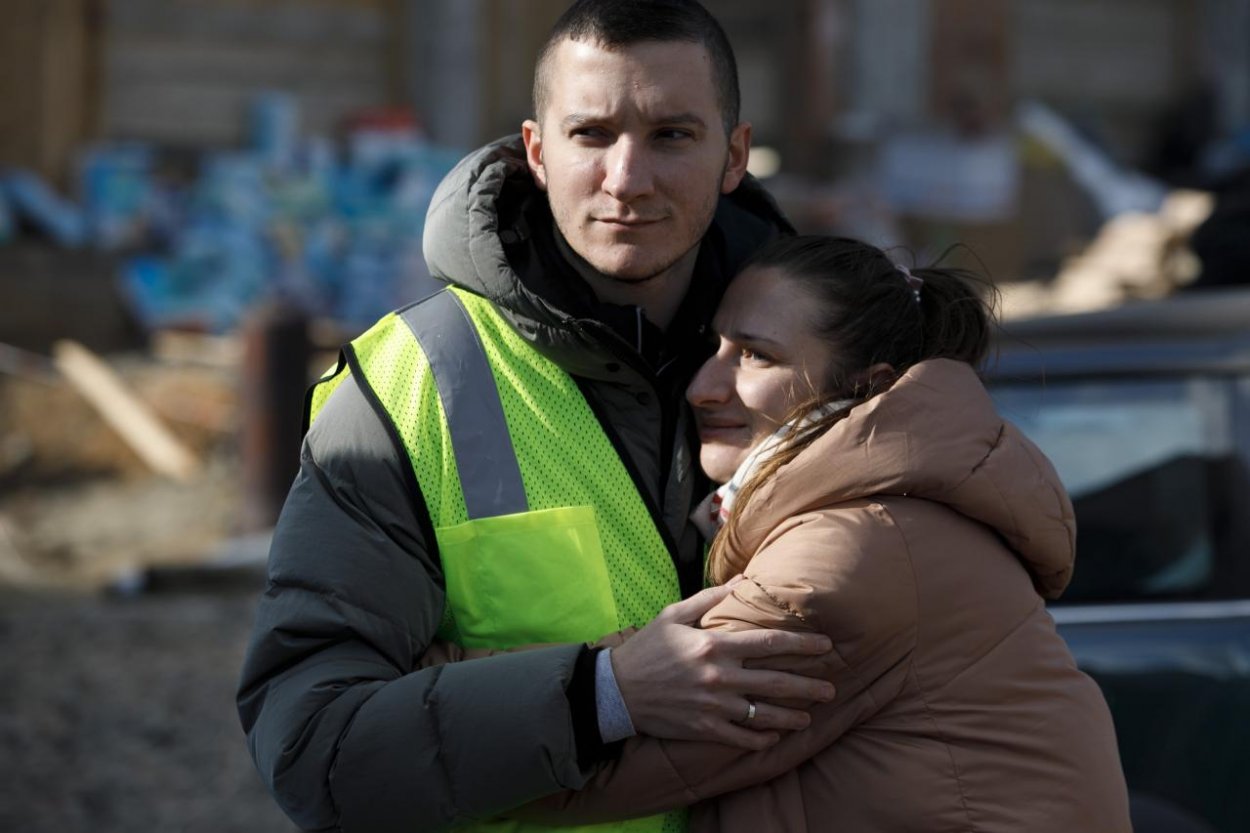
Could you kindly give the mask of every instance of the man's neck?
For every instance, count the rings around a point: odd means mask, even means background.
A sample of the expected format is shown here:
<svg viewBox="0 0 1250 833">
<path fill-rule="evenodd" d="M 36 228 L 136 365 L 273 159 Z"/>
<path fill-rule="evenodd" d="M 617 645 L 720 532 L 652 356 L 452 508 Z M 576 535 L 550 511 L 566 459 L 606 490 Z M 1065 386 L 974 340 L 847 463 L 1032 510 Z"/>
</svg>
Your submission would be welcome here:
<svg viewBox="0 0 1250 833">
<path fill-rule="evenodd" d="M 690 286 L 698 253 L 697 246 L 663 272 L 643 281 L 622 281 L 604 275 L 576 253 L 556 228 L 555 233 L 556 245 L 562 257 L 582 276 L 600 301 L 613 304 L 641 307 L 646 318 L 661 329 L 666 330 L 676 314 Z"/>
</svg>

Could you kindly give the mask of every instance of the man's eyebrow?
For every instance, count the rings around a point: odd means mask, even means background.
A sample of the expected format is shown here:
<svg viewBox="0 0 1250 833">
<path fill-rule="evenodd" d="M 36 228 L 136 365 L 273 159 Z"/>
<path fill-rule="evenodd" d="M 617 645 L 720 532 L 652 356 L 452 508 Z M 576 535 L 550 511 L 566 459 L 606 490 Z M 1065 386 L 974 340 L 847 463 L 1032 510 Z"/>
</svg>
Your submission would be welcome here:
<svg viewBox="0 0 1250 833">
<path fill-rule="evenodd" d="M 706 128 L 706 124 L 703 119 L 696 114 L 691 112 L 686 112 L 653 118 L 652 122 L 657 124 L 672 125 L 688 125 L 702 128 Z"/>
<path fill-rule="evenodd" d="M 561 125 L 566 128 L 571 128 L 581 126 L 586 124 L 599 122 L 605 119 L 601 116 L 589 113 L 573 113 L 564 117 L 561 121 Z"/>
<path fill-rule="evenodd" d="M 706 129 L 706 122 L 698 115 L 692 112 L 686 112 L 649 118 L 651 124 L 688 126 Z M 561 125 L 566 129 L 574 128 L 588 124 L 609 121 L 608 117 L 596 114 L 583 112 L 575 112 L 564 117 L 561 121 Z"/>
</svg>

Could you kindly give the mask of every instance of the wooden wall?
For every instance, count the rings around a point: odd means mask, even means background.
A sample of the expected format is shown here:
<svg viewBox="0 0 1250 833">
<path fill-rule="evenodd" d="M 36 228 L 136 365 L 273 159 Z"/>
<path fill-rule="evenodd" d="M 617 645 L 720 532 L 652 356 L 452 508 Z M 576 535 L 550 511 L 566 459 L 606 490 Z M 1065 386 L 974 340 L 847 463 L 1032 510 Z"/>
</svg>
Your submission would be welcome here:
<svg viewBox="0 0 1250 833">
<path fill-rule="evenodd" d="M 281 88 L 299 96 L 304 131 L 330 132 L 346 113 L 382 104 L 413 103 L 428 122 L 435 140 L 466 147 L 516 129 L 529 112 L 529 90 L 536 50 L 567 0 L 0 0 L 0 164 L 24 164 L 61 180 L 83 138 L 135 138 L 194 148 L 237 144 L 245 135 L 247 102 L 256 91 Z M 797 0 L 768 4 L 752 0 L 705 0 L 725 25 L 739 57 L 745 117 L 754 122 L 756 143 L 778 146 L 791 170 L 815 174 L 826 168 L 832 126 L 842 113 L 876 115 L 897 126 L 942 118 L 942 103 L 972 72 L 990 85 L 994 97 L 1039 96 L 1068 110 L 1108 116 L 1129 158 L 1159 106 L 1188 82 L 1207 55 L 1193 52 L 1204 41 L 1201 9 L 1213 20 L 1247 0 L 827 0 Z M 980 27 L 984 59 L 977 64 L 963 44 L 973 23 Z"/>
<path fill-rule="evenodd" d="M 29 167 L 54 180 L 63 181 L 78 144 L 89 131 L 91 87 L 89 32 L 89 6 L 86 0 L 3 0 L 0 4 L 0 165 Z"/>
<path fill-rule="evenodd" d="M 0 5 L 0 165 L 30 167 L 63 186 L 71 180 L 73 161 L 83 142 L 94 139 L 135 139 L 191 148 L 234 145 L 246 136 L 248 103 L 256 92 L 273 89 L 295 93 L 301 106 L 301 130 L 329 134 L 345 116 L 366 107 L 408 102 L 403 67 L 406 60 L 401 0 L 1 0 Z"/>
<path fill-rule="evenodd" d="M 1180 0 L 1018 0 L 1014 4 L 1013 45 L 1011 65 L 1014 93 L 1021 97 L 1036 97 L 1077 116 L 1094 118 L 1126 162 L 1139 158 L 1165 107 L 1198 80 L 1204 37 L 1200 24 L 1204 3 Z"/>
<path fill-rule="evenodd" d="M 107 14 L 103 28 L 102 105 L 101 133 L 112 138 L 138 138 L 178 145 L 229 145 L 242 140 L 247 103 L 256 92 L 272 89 L 285 91 L 298 96 L 302 130 L 327 134 L 351 111 L 402 101 L 399 66 L 402 28 L 394 22 L 400 6 L 392 0 L 107 0 Z"/>
</svg>

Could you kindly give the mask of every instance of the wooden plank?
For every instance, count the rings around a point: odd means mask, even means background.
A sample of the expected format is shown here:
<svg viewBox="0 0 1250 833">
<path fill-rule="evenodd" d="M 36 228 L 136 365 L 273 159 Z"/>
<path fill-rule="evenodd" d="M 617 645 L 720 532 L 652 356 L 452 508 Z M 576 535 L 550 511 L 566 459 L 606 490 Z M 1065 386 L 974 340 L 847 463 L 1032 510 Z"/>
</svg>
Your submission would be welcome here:
<svg viewBox="0 0 1250 833">
<path fill-rule="evenodd" d="M 42 27 L 37 5 L 31 0 L 18 0 L 10 3 L 0 3 L 0 100 L 5 103 L 0 109 L 0 165 L 31 166 L 38 155 L 37 140 L 41 101 L 40 60 L 42 41 Z"/>
<path fill-rule="evenodd" d="M 87 64 L 88 46 L 85 3 L 81 0 L 57 0 L 46 4 L 46 26 L 42 73 L 45 85 L 39 143 L 44 155 L 42 167 L 45 174 L 63 183 L 67 180 L 74 160 L 86 135 L 86 112 L 90 71 Z"/>
<path fill-rule="evenodd" d="M 0 102 L 0 164 L 31 168 L 62 185 L 68 180 L 69 163 L 85 135 L 89 72 L 87 67 L 88 47 L 84 0 L 8 0 L 0 4 Z"/>
<path fill-rule="evenodd" d="M 70 383 L 97 411 L 153 471 L 181 482 L 189 482 L 200 471 L 200 460 L 174 436 L 149 407 L 136 396 L 107 364 L 87 348 L 71 340 L 61 340 L 54 345 L 53 359 L 58 369 Z"/>
</svg>

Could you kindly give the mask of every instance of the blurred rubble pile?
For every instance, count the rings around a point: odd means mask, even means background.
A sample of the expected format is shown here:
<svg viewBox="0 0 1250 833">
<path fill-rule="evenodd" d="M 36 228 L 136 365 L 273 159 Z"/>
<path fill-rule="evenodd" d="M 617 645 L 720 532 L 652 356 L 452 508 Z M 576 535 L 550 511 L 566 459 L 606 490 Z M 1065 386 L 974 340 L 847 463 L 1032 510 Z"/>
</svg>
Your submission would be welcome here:
<svg viewBox="0 0 1250 833">
<path fill-rule="evenodd" d="M 258 95 L 250 112 L 251 140 L 247 148 L 201 152 L 189 161 L 153 144 L 107 144 L 85 148 L 77 167 L 77 199 L 67 199 L 31 171 L 0 171 L 0 244 L 0 279 L 13 301 L 0 311 L 0 562 L 0 582 L 34 585 L 125 585 L 155 568 L 214 559 L 234 536 L 263 532 L 294 471 L 303 387 L 329 360 L 336 344 L 430 286 L 420 251 L 424 218 L 433 190 L 460 155 L 428 144 L 407 111 L 370 111 L 350 120 L 339 144 L 323 137 L 300 137 L 295 99 L 283 93 Z"/>
<path fill-rule="evenodd" d="M 231 340 L 169 334 L 156 338 L 152 352 L 110 356 L 107 367 L 131 410 L 92 400 L 74 380 L 87 350 L 69 342 L 58 344 L 55 363 L 26 353 L 20 367 L 11 348 L 0 356 L 8 373 L 0 378 L 0 582 L 29 586 L 104 586 L 127 580 L 152 566 L 201 562 L 238 531 L 240 488 L 237 457 L 239 358 Z M 182 467 L 160 469 L 146 453 L 157 436 L 165 436 L 177 448 Z M 109 417 L 135 422 L 145 431 L 137 442 Z M 136 407 L 147 416 L 147 423 L 132 416 Z M 188 347 L 198 354 L 194 360 L 186 355 Z"/>
<path fill-rule="evenodd" d="M 1108 308 L 1134 300 L 1161 298 L 1195 284 L 1204 266 L 1190 244 L 1194 234 L 1211 218 L 1216 206 L 1216 196 L 1207 191 L 1166 186 L 1139 173 L 1118 167 L 1104 152 L 1082 136 L 1060 116 L 1039 102 L 1024 102 L 1017 117 L 1024 136 L 1060 161 L 1097 208 L 1102 224 L 1092 241 L 1065 259 L 1053 278 L 1001 283 L 1003 317 L 1007 319 L 1047 314 L 1074 313 Z"/>
<path fill-rule="evenodd" d="M 1129 301 L 1162 298 L 1194 283 L 1203 268 L 1189 245 L 1193 233 L 1212 213 L 1215 198 L 1210 193 L 1179 189 L 1166 195 L 1157 211 L 1129 211 L 1109 218 L 1089 245 L 1066 260 L 1054 279 L 1001 284 L 1003 318 L 1007 319 L 1049 314 L 1076 313 L 1110 308 Z"/>
<path fill-rule="evenodd" d="M 282 295 L 315 316 L 332 318 L 350 327 L 364 326 L 409 297 L 427 278 L 419 249 L 425 214 L 435 186 L 461 155 L 423 141 L 414 118 L 403 110 L 366 113 L 353 121 L 339 145 L 325 136 L 301 137 L 296 99 L 288 94 L 274 92 L 258 95 L 250 108 L 251 142 L 247 148 L 204 153 L 192 161 L 190 177 L 173 175 L 162 148 L 138 142 L 90 146 L 79 156 L 77 201 L 66 200 L 32 172 L 18 170 L 0 174 L 0 242 L 13 238 L 20 221 L 61 247 L 91 247 L 121 254 L 120 277 L 123 293 L 148 329 L 175 326 L 225 333 L 237 325 L 245 311 L 265 296 Z"/>
</svg>

